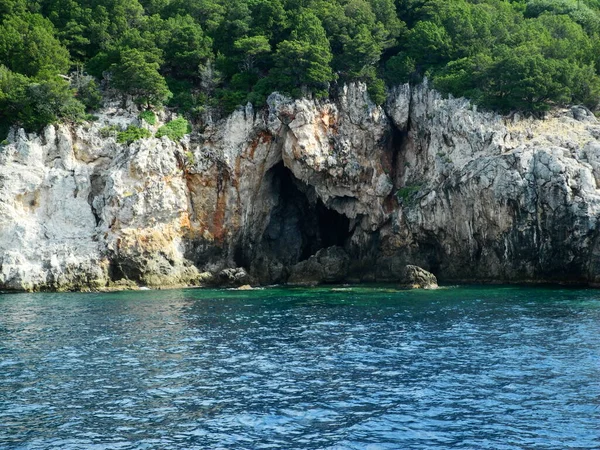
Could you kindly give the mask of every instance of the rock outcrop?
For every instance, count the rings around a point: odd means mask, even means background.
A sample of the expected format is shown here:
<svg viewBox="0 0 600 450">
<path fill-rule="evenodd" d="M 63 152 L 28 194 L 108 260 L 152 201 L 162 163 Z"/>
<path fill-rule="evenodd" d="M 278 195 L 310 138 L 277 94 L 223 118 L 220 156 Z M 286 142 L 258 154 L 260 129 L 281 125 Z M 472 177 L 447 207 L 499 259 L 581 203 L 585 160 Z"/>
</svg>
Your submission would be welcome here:
<svg viewBox="0 0 600 450">
<path fill-rule="evenodd" d="M 128 145 L 118 143 L 106 130 L 139 122 L 134 106 L 124 109 L 108 104 L 94 124 L 49 126 L 38 135 L 12 130 L 7 145 L 0 146 L 0 288 L 23 290 L 98 289 L 131 285 L 170 286 L 216 283 L 232 285 L 356 281 L 401 282 L 407 275 L 406 267 L 415 264 L 436 274 L 442 281 L 554 281 L 600 283 L 600 244 L 598 224 L 600 209 L 600 125 L 589 111 L 580 107 L 554 112 L 543 120 L 501 116 L 479 111 L 464 99 L 446 99 L 425 84 L 391 89 L 385 107 L 374 106 L 361 84 L 344 86 L 334 101 L 292 100 L 273 93 L 266 109 L 254 110 L 250 105 L 176 143 L 164 138 L 143 139 Z M 410 268 L 418 286 L 434 283 L 426 274 Z"/>
<path fill-rule="evenodd" d="M 398 168 L 401 204 L 384 234 L 389 241 L 385 251 L 407 256 L 403 259 L 433 270 L 440 278 L 460 280 L 597 282 L 597 275 L 599 194 L 595 161 L 598 157 L 600 126 L 593 115 L 581 113 L 580 107 L 551 114 L 544 120 L 502 118 L 496 115 L 479 113 L 463 99 L 445 99 L 425 86 L 419 86 L 412 91 L 411 123 L 404 149 L 399 152 Z"/>
<path fill-rule="evenodd" d="M 437 289 L 438 287 L 437 278 L 431 273 L 417 266 L 411 265 L 407 265 L 402 272 L 401 283 L 410 288 L 415 289 Z"/>
</svg>

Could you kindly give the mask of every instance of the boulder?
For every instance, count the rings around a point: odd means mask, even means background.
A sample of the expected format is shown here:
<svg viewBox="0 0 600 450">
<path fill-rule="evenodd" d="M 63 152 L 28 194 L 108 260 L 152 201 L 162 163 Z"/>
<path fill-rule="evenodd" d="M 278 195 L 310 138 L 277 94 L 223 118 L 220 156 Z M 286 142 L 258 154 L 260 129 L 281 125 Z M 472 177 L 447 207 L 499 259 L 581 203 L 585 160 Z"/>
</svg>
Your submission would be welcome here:
<svg viewBox="0 0 600 450">
<path fill-rule="evenodd" d="M 246 286 L 251 284 L 251 278 L 248 274 L 244 268 L 229 268 L 221 271 L 217 276 L 216 281 L 219 286 L 234 287 L 239 287 Z"/>
<path fill-rule="evenodd" d="M 350 259 L 348 255 L 342 248 L 335 246 L 320 250 L 314 255 L 307 260 L 299 263 L 292 267 L 290 277 L 287 282 L 290 284 L 304 284 L 337 283 L 344 281 L 348 274 Z"/>
<path fill-rule="evenodd" d="M 417 266 L 411 265 L 406 265 L 401 276 L 401 283 L 413 289 L 437 289 L 438 287 L 437 278 L 431 273 Z"/>
</svg>

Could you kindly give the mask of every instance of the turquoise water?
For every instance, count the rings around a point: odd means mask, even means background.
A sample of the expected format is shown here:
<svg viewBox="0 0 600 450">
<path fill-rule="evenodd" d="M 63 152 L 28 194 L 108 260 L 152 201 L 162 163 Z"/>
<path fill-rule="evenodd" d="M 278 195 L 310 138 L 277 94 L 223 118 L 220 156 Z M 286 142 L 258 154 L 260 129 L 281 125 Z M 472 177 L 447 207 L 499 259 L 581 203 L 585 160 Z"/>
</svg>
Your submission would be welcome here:
<svg viewBox="0 0 600 450">
<path fill-rule="evenodd" d="M 103 294 L 0 294 L 0 449 L 284 449 L 600 449 L 600 291 L 504 287 L 463 287 L 428 291 L 399 291 L 381 288 L 270 289 L 253 291 L 188 290 Z"/>
</svg>

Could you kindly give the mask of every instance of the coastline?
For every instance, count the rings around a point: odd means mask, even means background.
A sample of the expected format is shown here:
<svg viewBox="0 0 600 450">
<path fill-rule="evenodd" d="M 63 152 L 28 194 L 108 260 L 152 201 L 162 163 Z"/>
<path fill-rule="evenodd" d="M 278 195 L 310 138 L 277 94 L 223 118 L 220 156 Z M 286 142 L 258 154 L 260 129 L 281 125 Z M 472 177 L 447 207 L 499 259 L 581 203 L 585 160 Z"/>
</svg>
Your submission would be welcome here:
<svg viewBox="0 0 600 450">
<path fill-rule="evenodd" d="M 414 264 L 449 282 L 600 284 L 600 130 L 600 122 L 586 109 L 578 106 L 550 112 L 544 119 L 509 117 L 478 110 L 465 99 L 446 98 L 425 83 L 390 88 L 384 107 L 373 104 L 363 83 L 342 85 L 336 97 L 327 100 L 293 99 L 273 93 L 266 108 L 257 111 L 249 104 L 219 121 L 192 132 L 179 141 L 153 137 L 122 144 L 103 134 L 107 127 L 125 128 L 132 124 L 154 129 L 175 118 L 172 111 L 162 111 L 155 125 L 143 124 L 135 103 L 108 102 L 92 123 L 50 126 L 37 135 L 14 129 L 0 152 L 0 288 L 21 291 L 119 290 L 146 286 L 163 288 L 202 285 L 259 285 L 356 281 L 399 281 L 406 266 Z"/>
</svg>

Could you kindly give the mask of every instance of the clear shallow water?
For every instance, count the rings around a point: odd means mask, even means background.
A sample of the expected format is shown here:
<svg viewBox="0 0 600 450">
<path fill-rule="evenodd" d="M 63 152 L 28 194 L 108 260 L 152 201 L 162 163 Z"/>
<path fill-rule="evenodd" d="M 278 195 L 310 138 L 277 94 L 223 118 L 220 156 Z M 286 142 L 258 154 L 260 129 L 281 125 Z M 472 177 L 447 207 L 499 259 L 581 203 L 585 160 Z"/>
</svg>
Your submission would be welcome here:
<svg viewBox="0 0 600 450">
<path fill-rule="evenodd" d="M 421 449 L 458 448 L 481 449 L 600 449 L 600 290 L 469 287 L 407 292 L 370 288 L 271 289 L 251 292 L 192 290 L 103 294 L 38 294 L 0 295 L 0 449 Z"/>
</svg>

